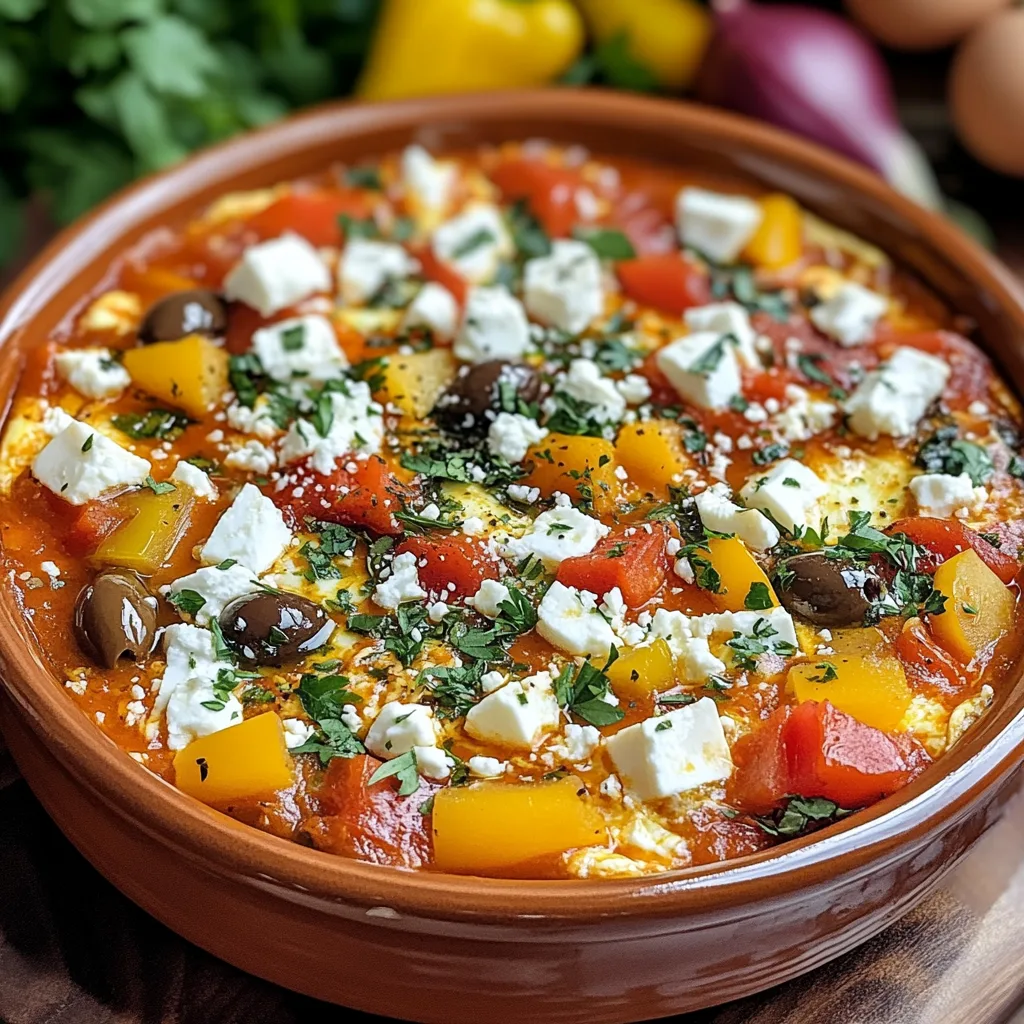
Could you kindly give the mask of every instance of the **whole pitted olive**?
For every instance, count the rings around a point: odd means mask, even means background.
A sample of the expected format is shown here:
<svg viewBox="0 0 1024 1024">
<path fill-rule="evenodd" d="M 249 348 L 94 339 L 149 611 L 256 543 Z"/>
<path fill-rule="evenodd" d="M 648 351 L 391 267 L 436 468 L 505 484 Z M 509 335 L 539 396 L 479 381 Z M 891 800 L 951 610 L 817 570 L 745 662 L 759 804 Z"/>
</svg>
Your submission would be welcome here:
<svg viewBox="0 0 1024 1024">
<path fill-rule="evenodd" d="M 145 344 L 163 341 L 174 341 L 192 333 L 212 337 L 224 334 L 228 321 L 226 302 L 215 292 L 205 289 L 194 289 L 174 293 L 154 303 L 147 311 L 138 329 L 138 337 Z"/>
<path fill-rule="evenodd" d="M 779 600 L 788 610 L 817 625 L 828 627 L 838 627 L 862 623 L 871 607 L 884 593 L 884 583 L 867 567 L 859 566 L 827 555 L 822 552 L 810 552 L 789 557 L 780 566 Z"/>
<path fill-rule="evenodd" d="M 541 384 L 539 376 L 531 367 L 502 360 L 492 360 L 462 368 L 456 378 L 439 397 L 432 412 L 433 417 L 440 427 L 448 432 L 467 434 L 484 434 L 502 406 L 503 395 L 518 396 L 526 402 L 536 402 L 541 394 Z"/>
<path fill-rule="evenodd" d="M 278 665 L 286 661 L 298 659 L 323 646 L 333 631 L 334 623 L 320 606 L 298 595 L 280 592 L 265 591 L 236 598 L 223 608 L 218 620 L 225 641 L 247 661 L 262 665 Z"/>
<path fill-rule="evenodd" d="M 102 573 L 79 593 L 74 610 L 74 631 L 80 646 L 99 666 L 113 669 L 123 657 L 130 656 L 136 661 L 142 660 L 152 650 L 157 626 L 157 602 L 147 591 L 141 579 L 130 571 L 121 570 Z"/>
</svg>

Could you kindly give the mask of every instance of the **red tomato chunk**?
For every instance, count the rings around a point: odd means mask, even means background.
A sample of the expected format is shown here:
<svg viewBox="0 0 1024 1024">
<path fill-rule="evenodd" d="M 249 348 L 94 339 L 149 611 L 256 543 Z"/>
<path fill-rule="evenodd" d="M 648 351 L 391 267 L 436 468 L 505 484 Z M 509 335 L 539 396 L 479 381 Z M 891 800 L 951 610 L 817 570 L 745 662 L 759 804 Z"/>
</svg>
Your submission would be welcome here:
<svg viewBox="0 0 1024 1024">
<path fill-rule="evenodd" d="M 415 553 L 418 563 L 418 574 L 421 586 L 431 594 L 443 598 L 461 598 L 475 595 L 484 579 L 498 579 L 499 573 L 497 561 L 482 544 L 462 535 L 451 535 L 444 537 L 413 537 L 402 542 L 395 550 L 396 555 L 406 552 Z M 449 587 L 454 584 L 454 591 Z"/>
<path fill-rule="evenodd" d="M 586 555 L 567 558 L 559 565 L 557 580 L 564 584 L 602 596 L 615 587 L 619 588 L 627 607 L 639 608 L 654 596 L 664 583 L 668 572 L 668 559 L 665 551 L 667 534 L 663 526 L 655 525 L 650 533 L 640 526 L 629 536 L 624 529 L 614 532 L 600 541 L 593 551 Z"/>
<path fill-rule="evenodd" d="M 287 231 L 299 234 L 315 246 L 338 246 L 344 240 L 339 218 L 342 214 L 357 219 L 363 219 L 370 215 L 370 208 L 365 196 L 355 192 L 315 191 L 286 195 L 247 220 L 247 227 L 262 239 L 275 238 Z"/>
<path fill-rule="evenodd" d="M 667 313 L 679 316 L 689 308 L 704 305 L 711 301 L 710 287 L 706 275 L 680 255 L 673 253 L 662 255 L 653 255 L 620 262 L 616 268 L 624 292 L 634 301 L 653 306 Z"/>
<path fill-rule="evenodd" d="M 582 182 L 579 172 L 572 169 L 553 166 L 538 160 L 521 159 L 504 162 L 490 176 L 507 200 L 524 199 L 531 211 L 550 235 L 560 237 L 569 235 L 579 219 L 576 203 L 576 191 Z"/>
<path fill-rule="evenodd" d="M 934 560 L 919 559 L 918 566 L 919 571 L 932 572 L 943 562 L 969 548 L 973 548 L 990 569 L 1006 584 L 1012 583 L 1019 569 L 1018 561 L 987 541 L 977 533 L 956 520 L 948 520 L 921 516 L 902 519 L 890 526 L 887 533 L 903 533 L 916 544 L 927 549 L 934 556 Z"/>
</svg>

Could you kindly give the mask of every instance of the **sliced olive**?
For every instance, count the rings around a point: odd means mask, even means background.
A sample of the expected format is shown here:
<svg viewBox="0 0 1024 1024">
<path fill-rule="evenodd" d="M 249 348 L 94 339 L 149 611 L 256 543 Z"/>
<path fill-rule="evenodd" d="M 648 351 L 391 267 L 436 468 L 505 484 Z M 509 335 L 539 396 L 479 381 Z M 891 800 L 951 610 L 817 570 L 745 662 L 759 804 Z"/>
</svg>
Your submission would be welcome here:
<svg viewBox="0 0 1024 1024">
<path fill-rule="evenodd" d="M 140 578 L 132 572 L 122 570 L 102 573 L 81 591 L 76 602 L 74 614 L 74 631 L 80 646 L 98 664 L 107 668 L 114 668 L 123 657 L 130 656 L 136 661 L 142 660 L 152 649 L 157 627 L 156 600 L 149 594 Z"/>
<path fill-rule="evenodd" d="M 781 564 L 779 598 L 786 609 L 817 625 L 835 627 L 862 623 L 871 607 L 883 594 L 884 584 L 870 569 L 828 556 L 822 552 L 811 552 L 790 557 Z"/>
<path fill-rule="evenodd" d="M 468 434 L 483 434 L 501 409 L 503 396 L 518 396 L 526 402 L 536 402 L 542 392 L 540 378 L 531 367 L 502 360 L 492 360 L 461 369 L 457 377 L 440 396 L 432 412 L 435 420 L 445 431 Z"/>
<path fill-rule="evenodd" d="M 191 334 L 198 334 L 211 337 L 223 334 L 227 327 L 227 308 L 223 299 L 215 292 L 205 289 L 195 289 L 174 293 L 158 301 L 147 310 L 138 330 L 138 337 L 145 344 L 156 342 L 177 340 Z"/>
<path fill-rule="evenodd" d="M 295 660 L 323 646 L 330 637 L 334 624 L 321 607 L 299 595 L 273 592 L 261 592 L 236 598 L 222 610 L 219 621 L 224 640 L 246 660 L 258 664 L 277 665 L 290 660 Z"/>
</svg>

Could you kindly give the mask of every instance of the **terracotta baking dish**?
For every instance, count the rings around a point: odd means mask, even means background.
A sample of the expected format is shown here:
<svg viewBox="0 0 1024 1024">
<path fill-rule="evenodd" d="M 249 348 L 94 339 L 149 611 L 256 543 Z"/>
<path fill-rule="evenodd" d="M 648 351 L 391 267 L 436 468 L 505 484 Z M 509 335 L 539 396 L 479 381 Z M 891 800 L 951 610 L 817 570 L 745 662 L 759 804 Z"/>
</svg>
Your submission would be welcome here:
<svg viewBox="0 0 1024 1024">
<path fill-rule="evenodd" d="M 866 940 L 919 901 L 995 819 L 1024 753 L 1024 685 L 1019 664 L 1003 685 L 998 705 L 936 766 L 900 794 L 813 838 L 713 868 L 618 881 L 530 882 L 412 873 L 334 858 L 260 833 L 190 800 L 128 758 L 81 714 L 53 679 L 11 589 L 0 592 L 0 656 L 5 683 L 0 722 L 21 770 L 53 818 L 94 865 L 140 905 L 190 940 L 248 971 L 306 993 L 376 1013 L 447 1024 L 521 1020 L 570 1024 L 632 1021 L 679 1013 L 742 996 L 798 975 Z M 630 155 L 744 177 L 793 194 L 810 209 L 882 246 L 979 325 L 978 337 L 1018 389 L 1024 392 L 1024 295 L 1003 269 L 952 227 L 891 192 L 879 179 L 834 156 L 753 122 L 687 105 L 598 92 L 540 91 L 408 102 L 376 107 L 331 105 L 209 151 L 122 194 L 61 235 L 17 281 L 0 306 L 0 395 L 8 401 L 24 358 L 101 279 L 111 258 L 154 227 L 186 217 L 226 190 L 258 187 L 318 170 L 334 160 L 360 160 L 418 139 L 434 149 L 536 136 L 585 145 L 597 153 Z"/>
</svg>

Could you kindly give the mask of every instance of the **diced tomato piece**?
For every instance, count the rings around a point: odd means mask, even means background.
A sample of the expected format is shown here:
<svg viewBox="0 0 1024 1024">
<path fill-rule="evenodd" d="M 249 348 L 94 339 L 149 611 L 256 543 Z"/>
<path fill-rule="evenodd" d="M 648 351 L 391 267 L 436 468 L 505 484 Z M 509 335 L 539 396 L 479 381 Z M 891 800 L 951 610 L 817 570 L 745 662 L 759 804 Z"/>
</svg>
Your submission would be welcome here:
<svg viewBox="0 0 1024 1024">
<path fill-rule="evenodd" d="M 788 767 L 783 746 L 783 734 L 792 709 L 787 705 L 778 709 L 766 720 L 751 732 L 741 737 L 735 744 L 732 751 L 736 771 L 731 782 L 733 801 L 742 808 L 756 812 L 768 811 L 791 792 Z"/>
<path fill-rule="evenodd" d="M 78 507 L 64 538 L 64 547 L 68 554 L 77 557 L 86 557 L 96 551 L 102 541 L 118 526 L 126 520 L 125 509 L 114 500 L 97 500 Z"/>
<path fill-rule="evenodd" d="M 948 331 L 936 331 L 908 334 L 890 331 L 881 333 L 876 346 L 883 358 L 887 358 L 897 346 L 909 346 L 940 357 L 951 367 L 951 374 L 943 394 L 943 402 L 954 410 L 963 410 L 975 400 L 984 400 L 988 395 L 993 371 L 991 363 L 985 354 L 974 344 L 959 334 Z"/>
<path fill-rule="evenodd" d="M 315 246 L 339 246 L 343 241 L 343 234 L 338 217 L 343 214 L 359 219 L 367 218 L 372 211 L 366 196 L 357 191 L 319 190 L 285 195 L 247 220 L 246 227 L 262 239 L 274 238 L 287 231 L 299 234 Z"/>
<path fill-rule="evenodd" d="M 401 542 L 395 550 L 396 555 L 405 552 L 414 552 L 419 563 L 418 573 L 421 586 L 432 595 L 456 598 L 467 597 L 476 593 L 484 579 L 497 579 L 499 575 L 498 562 L 485 546 L 478 541 L 460 534 L 451 534 L 446 536 L 415 536 Z M 455 589 L 451 590 L 448 584 L 455 584 Z"/>
<path fill-rule="evenodd" d="M 323 814 L 312 833 L 315 845 L 332 853 L 372 863 L 413 868 L 428 866 L 433 858 L 429 815 L 419 809 L 440 786 L 421 779 L 419 790 L 408 797 L 398 796 L 396 779 L 388 778 L 371 786 L 368 781 L 382 762 L 368 755 L 331 759 L 318 794 Z"/>
<path fill-rule="evenodd" d="M 986 564 L 1006 585 L 1014 580 L 1020 568 L 1017 560 L 991 544 L 980 535 L 958 521 L 919 516 L 899 520 L 888 528 L 887 533 L 904 533 L 916 544 L 927 549 L 935 559 L 919 559 L 917 567 L 920 572 L 934 572 L 938 565 L 968 548 L 973 548 Z"/>
<path fill-rule="evenodd" d="M 655 405 L 677 405 L 681 397 L 657 364 L 657 351 L 648 354 L 638 372 L 646 378 L 651 388 L 651 394 L 650 401 Z"/>
<path fill-rule="evenodd" d="M 491 179 L 501 191 L 506 200 L 525 200 L 534 215 L 550 236 L 559 237 L 568 236 L 579 219 L 576 203 L 576 191 L 583 181 L 577 169 L 553 166 L 540 160 L 515 159 L 504 162 L 492 172 Z"/>
<path fill-rule="evenodd" d="M 429 246 L 425 246 L 418 249 L 415 254 L 421 265 L 421 271 L 424 278 L 443 286 L 451 293 L 462 308 L 465 304 L 469 288 L 469 283 L 454 267 L 438 258 Z"/>
<path fill-rule="evenodd" d="M 915 690 L 930 688 L 946 692 L 956 692 L 967 682 L 953 658 L 942 648 L 935 643 L 919 618 L 913 617 L 905 623 L 895 643 L 896 653 L 903 665 L 909 682 Z"/>
<path fill-rule="evenodd" d="M 346 525 L 365 528 L 378 535 L 400 536 L 404 530 L 393 514 L 410 495 L 408 488 L 398 480 L 379 456 L 365 458 L 341 459 L 333 472 L 325 476 L 304 466 L 291 474 L 288 486 L 271 496 L 279 508 L 290 511 L 295 525 L 300 525 L 306 517 Z"/>
<path fill-rule="evenodd" d="M 611 225 L 622 231 L 630 240 L 638 256 L 659 255 L 676 252 L 678 248 L 676 231 L 671 219 L 664 211 L 651 203 L 651 197 L 644 193 L 633 191 L 622 194 L 615 202 L 609 220 Z"/>
<path fill-rule="evenodd" d="M 762 403 L 769 399 L 773 399 L 783 404 L 788 404 L 786 396 L 786 388 L 795 382 L 794 377 L 785 367 L 781 366 L 765 371 L 744 370 L 742 394 L 752 402 Z"/>
<path fill-rule="evenodd" d="M 707 304 L 712 299 L 707 275 L 677 252 L 668 254 L 645 256 L 617 263 L 616 270 L 624 291 L 630 298 L 640 303 L 652 306 L 672 315 L 681 316 L 686 309 Z"/>
<path fill-rule="evenodd" d="M 663 525 L 651 524 L 653 528 L 650 534 L 641 526 L 616 531 L 603 538 L 590 554 L 566 558 L 560 563 L 556 579 L 565 585 L 592 592 L 601 597 L 617 586 L 629 608 L 639 608 L 660 590 L 666 579 L 669 567 L 666 551 L 667 533 Z M 627 536 L 627 529 L 636 531 Z"/>
</svg>

